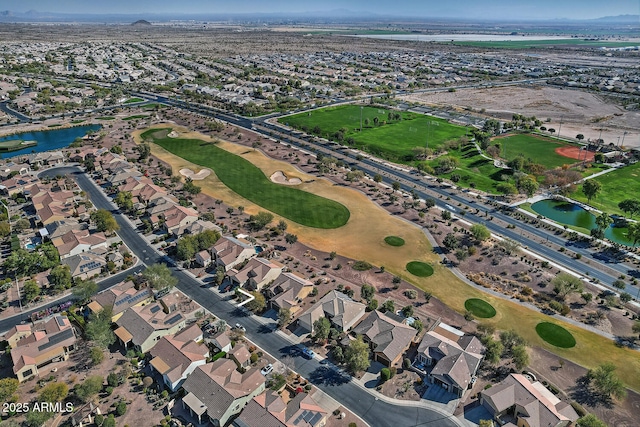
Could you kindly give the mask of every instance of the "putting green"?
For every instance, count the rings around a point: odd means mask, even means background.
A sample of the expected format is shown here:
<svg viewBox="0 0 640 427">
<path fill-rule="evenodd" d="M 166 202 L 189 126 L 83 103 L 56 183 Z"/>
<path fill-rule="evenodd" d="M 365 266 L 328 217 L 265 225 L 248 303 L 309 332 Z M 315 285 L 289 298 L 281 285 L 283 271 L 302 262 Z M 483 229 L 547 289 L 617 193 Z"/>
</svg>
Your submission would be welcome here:
<svg viewBox="0 0 640 427">
<path fill-rule="evenodd" d="M 475 316 L 481 318 L 491 318 L 496 315 L 496 311 L 494 307 L 487 302 L 481 299 L 476 298 L 472 298 L 465 301 L 464 305 L 466 310 L 470 312 Z"/>
<path fill-rule="evenodd" d="M 424 262 L 416 261 L 412 261 L 406 264 L 406 269 L 412 274 L 418 277 L 427 277 L 433 275 L 434 271 L 432 266 Z"/>
<path fill-rule="evenodd" d="M 160 131 L 153 129 L 140 135 L 144 139 L 148 139 L 170 152 L 190 162 L 213 170 L 222 183 L 238 194 L 264 208 L 304 226 L 325 229 L 337 228 L 346 224 L 350 216 L 349 210 L 342 204 L 320 196 L 294 188 L 277 184 L 270 181 L 261 170 L 248 161 L 239 156 L 217 147 L 214 143 L 203 141 L 199 139 L 179 138 L 172 138 L 167 136 L 169 129 Z"/>
<path fill-rule="evenodd" d="M 536 333 L 546 342 L 554 346 L 562 348 L 571 348 L 576 345 L 576 341 L 572 334 L 564 328 L 558 325 L 548 322 L 541 322 L 536 325 Z"/>
<path fill-rule="evenodd" d="M 405 244 L 405 240 L 400 237 L 396 236 L 386 236 L 384 240 L 388 245 L 397 247 L 402 246 Z"/>
</svg>

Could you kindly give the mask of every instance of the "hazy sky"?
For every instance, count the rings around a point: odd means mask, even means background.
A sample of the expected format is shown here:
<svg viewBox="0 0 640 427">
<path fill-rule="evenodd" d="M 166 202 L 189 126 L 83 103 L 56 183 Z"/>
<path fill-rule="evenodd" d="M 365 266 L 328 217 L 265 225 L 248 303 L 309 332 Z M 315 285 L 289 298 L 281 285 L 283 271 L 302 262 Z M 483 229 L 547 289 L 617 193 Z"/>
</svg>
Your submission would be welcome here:
<svg viewBox="0 0 640 427">
<path fill-rule="evenodd" d="M 99 0 L 0 0 L 0 10 L 9 10 L 19 12 L 34 10 L 42 12 L 89 13 L 205 13 L 265 13 L 330 11 L 337 9 L 347 9 L 351 11 L 366 11 L 382 15 L 405 16 L 513 19 L 544 19 L 565 18 L 584 19 L 623 14 L 640 14 L 640 0 L 447 0 L 327 0 L 323 1 L 293 0 Z"/>
</svg>

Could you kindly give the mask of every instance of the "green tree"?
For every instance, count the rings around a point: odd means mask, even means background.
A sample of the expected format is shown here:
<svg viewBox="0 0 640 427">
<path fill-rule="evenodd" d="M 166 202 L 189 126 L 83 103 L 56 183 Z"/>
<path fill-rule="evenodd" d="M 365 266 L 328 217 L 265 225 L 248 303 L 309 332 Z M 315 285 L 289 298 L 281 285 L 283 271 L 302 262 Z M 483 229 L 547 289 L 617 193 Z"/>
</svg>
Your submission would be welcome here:
<svg viewBox="0 0 640 427">
<path fill-rule="evenodd" d="M 116 427 L 116 423 L 115 419 L 114 414 L 109 414 L 104 420 L 102 426 L 103 427 Z"/>
<path fill-rule="evenodd" d="M 249 219 L 251 226 L 255 231 L 259 231 L 263 229 L 273 220 L 274 216 L 270 212 L 261 211 L 254 215 L 251 215 Z"/>
<path fill-rule="evenodd" d="M 403 307 L 401 311 L 405 318 L 406 317 L 412 317 L 414 313 L 414 309 L 413 305 L 408 305 L 404 307 Z"/>
<path fill-rule="evenodd" d="M 528 176 L 518 180 L 518 189 L 523 193 L 527 195 L 527 197 L 532 197 L 538 189 L 539 185 L 537 181 L 532 176 Z"/>
<path fill-rule="evenodd" d="M 104 352 L 102 348 L 95 346 L 97 347 L 92 347 L 90 351 L 90 358 L 93 365 L 96 366 L 100 364 L 104 359 Z"/>
<path fill-rule="evenodd" d="M 313 336 L 316 340 L 325 342 L 328 339 L 331 327 L 330 321 L 325 317 L 321 317 L 313 323 L 314 334 Z"/>
<path fill-rule="evenodd" d="M 57 266 L 52 269 L 49 275 L 49 281 L 52 286 L 57 290 L 62 290 L 69 289 L 72 284 L 72 278 L 69 266 L 65 264 L 62 264 Z"/>
<path fill-rule="evenodd" d="M 19 384 L 18 380 L 13 378 L 2 378 L 0 381 L 0 401 L 4 402 L 8 402 L 12 400 L 13 396 L 16 392 L 18 390 Z"/>
<path fill-rule="evenodd" d="M 527 343 L 526 340 L 513 330 L 507 330 L 509 331 L 504 331 L 500 333 L 500 339 L 507 353 L 511 354 L 512 349 L 517 346 L 526 346 Z"/>
<path fill-rule="evenodd" d="M 100 347 L 105 349 L 115 342 L 115 336 L 111 328 L 111 320 L 113 312 L 111 307 L 106 307 L 97 313 L 93 313 L 90 315 L 85 327 L 85 333 L 88 339 Z"/>
<path fill-rule="evenodd" d="M 278 314 L 278 326 L 283 327 L 288 324 L 288 323 L 291 318 L 291 313 L 289 309 L 284 307 L 279 309 Z"/>
<path fill-rule="evenodd" d="M 554 287 L 554 291 L 558 296 L 559 298 L 564 299 L 571 293 L 580 293 L 584 290 L 584 285 L 582 281 L 578 278 L 570 274 L 566 273 L 560 273 L 553 279 L 552 279 L 551 283 Z"/>
<path fill-rule="evenodd" d="M 369 346 L 363 340 L 362 336 L 358 336 L 356 339 L 351 341 L 344 353 L 345 362 L 349 370 L 354 373 L 363 371 L 369 368 L 370 364 L 369 353 L 370 355 Z"/>
<path fill-rule="evenodd" d="M 447 210 L 443 210 L 441 213 L 441 218 L 445 221 L 450 221 L 452 218 L 452 213 Z"/>
<path fill-rule="evenodd" d="M 287 244 L 291 245 L 295 244 L 298 240 L 298 239 L 297 235 L 289 233 L 286 233 L 285 236 L 285 240 Z"/>
<path fill-rule="evenodd" d="M 443 244 L 445 248 L 449 251 L 456 249 L 459 245 L 459 241 L 457 237 L 452 233 L 448 233 L 443 240 Z"/>
<path fill-rule="evenodd" d="M 395 192 L 396 191 L 400 190 L 401 186 L 399 182 L 395 181 L 392 184 L 392 188 Z"/>
<path fill-rule="evenodd" d="M 40 295 L 41 291 L 40 287 L 37 284 L 35 280 L 28 280 L 24 282 L 22 289 L 23 298 L 25 302 L 29 303 L 33 301 Z"/>
<path fill-rule="evenodd" d="M 361 298 L 369 302 L 373 299 L 376 290 L 374 286 L 364 283 L 361 287 Z"/>
<path fill-rule="evenodd" d="M 74 389 L 74 393 L 78 398 L 84 402 L 88 402 L 102 390 L 104 381 L 102 376 L 96 375 L 97 376 L 92 376 L 77 385 Z"/>
<path fill-rule="evenodd" d="M 86 301 L 94 295 L 98 290 L 98 285 L 92 280 L 81 280 L 76 282 L 75 286 L 72 291 L 74 296 L 82 303 Z"/>
<path fill-rule="evenodd" d="M 132 195 L 131 192 L 124 192 L 120 191 L 116 196 L 114 200 L 116 204 L 122 211 L 127 212 L 132 212 L 134 207 L 132 199 Z"/>
<path fill-rule="evenodd" d="M 27 427 L 40 427 L 44 425 L 49 419 L 53 417 L 53 412 L 43 411 L 28 411 L 26 417 L 24 424 Z"/>
<path fill-rule="evenodd" d="M 394 301 L 390 300 L 386 300 L 381 307 L 381 311 L 383 312 L 387 312 L 394 313 L 395 307 Z"/>
<path fill-rule="evenodd" d="M 576 427 L 607 427 L 607 424 L 602 421 L 592 414 L 587 414 L 579 419 L 576 424 Z"/>
<path fill-rule="evenodd" d="M 6 237 L 10 235 L 11 231 L 10 225 L 8 221 L 0 221 L 0 238 L 2 238 Z"/>
<path fill-rule="evenodd" d="M 634 199 L 625 199 L 618 204 L 618 206 L 625 214 L 629 214 L 632 219 L 634 214 L 640 213 L 640 200 Z"/>
<path fill-rule="evenodd" d="M 126 402 L 122 401 L 121 401 L 116 405 L 115 412 L 117 416 L 121 416 L 125 414 L 127 409 L 127 407 Z"/>
<path fill-rule="evenodd" d="M 495 365 L 500 362 L 504 347 L 501 342 L 494 339 L 489 335 L 482 340 L 485 347 L 485 351 L 484 360 L 491 365 Z"/>
<path fill-rule="evenodd" d="M 594 179 L 589 179 L 584 182 L 582 189 L 583 194 L 587 197 L 588 203 L 601 192 L 602 188 L 600 183 Z"/>
<path fill-rule="evenodd" d="M 634 246 L 640 241 L 640 222 L 634 222 L 636 223 L 632 223 L 628 224 L 628 230 L 627 235 L 628 239 L 632 241 Z"/>
<path fill-rule="evenodd" d="M 476 240 L 476 241 L 481 242 L 485 241 L 490 238 L 491 233 L 490 232 L 486 226 L 481 224 L 475 224 L 470 229 L 471 233 Z"/>
<path fill-rule="evenodd" d="M 266 300 L 264 296 L 261 292 L 257 291 L 252 291 L 251 293 L 254 297 L 254 299 L 245 304 L 246 308 L 254 312 L 262 312 L 266 307 Z"/>
<path fill-rule="evenodd" d="M 43 402 L 59 402 L 65 400 L 68 394 L 69 389 L 66 383 L 62 382 L 54 382 L 48 384 L 40 390 L 39 395 L 39 400 Z"/>
<path fill-rule="evenodd" d="M 116 231 L 120 228 L 111 212 L 104 209 L 99 209 L 91 214 L 91 220 L 95 222 L 97 231 L 104 232 L 110 234 Z"/>
<path fill-rule="evenodd" d="M 287 223 L 283 219 L 279 220 L 277 226 L 276 224 L 276 228 L 281 232 L 284 232 L 288 227 Z"/>
<path fill-rule="evenodd" d="M 160 292 L 168 290 L 174 287 L 178 282 L 178 278 L 173 275 L 171 270 L 164 264 L 160 264 L 156 263 L 146 268 L 142 274 L 143 276 L 148 282 L 151 288 Z"/>
<path fill-rule="evenodd" d="M 379 304 L 377 299 L 373 298 L 368 302 L 367 307 L 367 311 L 373 311 L 377 309 Z"/>
<path fill-rule="evenodd" d="M 525 345 L 517 345 L 511 348 L 512 358 L 517 370 L 521 370 L 528 366 L 529 362 L 529 356 Z"/>
<path fill-rule="evenodd" d="M 598 366 L 597 368 L 589 370 L 587 376 L 596 391 L 606 398 L 614 398 L 620 400 L 624 399 L 626 396 L 626 390 L 620 378 L 615 373 L 616 368 L 614 364 L 607 362 Z"/>
<path fill-rule="evenodd" d="M 198 250 L 197 244 L 197 240 L 191 235 L 186 235 L 180 238 L 176 244 L 176 255 L 177 259 L 183 261 L 192 259 L 195 255 Z"/>
</svg>

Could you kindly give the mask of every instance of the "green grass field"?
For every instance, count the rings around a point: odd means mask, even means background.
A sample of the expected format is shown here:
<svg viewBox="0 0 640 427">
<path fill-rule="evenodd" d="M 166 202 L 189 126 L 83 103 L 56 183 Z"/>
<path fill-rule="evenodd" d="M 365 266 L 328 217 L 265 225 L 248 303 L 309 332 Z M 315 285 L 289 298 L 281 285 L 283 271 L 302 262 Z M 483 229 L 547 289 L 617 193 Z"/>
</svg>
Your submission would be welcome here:
<svg viewBox="0 0 640 427">
<path fill-rule="evenodd" d="M 562 348 L 571 348 L 576 345 L 576 341 L 572 334 L 564 328 L 553 323 L 547 322 L 540 322 L 536 327 L 536 331 L 543 340 L 554 346 Z"/>
<path fill-rule="evenodd" d="M 494 307 L 487 302 L 481 299 L 476 298 L 472 298 L 465 301 L 464 305 L 466 310 L 470 312 L 475 316 L 481 318 L 491 318 L 496 315 L 496 311 Z"/>
<path fill-rule="evenodd" d="M 405 240 L 400 237 L 396 236 L 386 236 L 384 240 L 388 245 L 397 247 L 402 246 L 405 244 Z"/>
<path fill-rule="evenodd" d="M 410 273 L 418 277 L 428 277 L 432 275 L 434 271 L 432 266 L 424 262 L 414 261 L 410 261 L 412 262 L 407 263 L 406 268 Z"/>
<path fill-rule="evenodd" d="M 526 158 L 543 165 L 548 169 L 552 169 L 567 164 L 573 164 L 578 162 L 577 160 L 562 156 L 555 152 L 556 148 L 567 146 L 571 144 L 562 143 L 552 139 L 537 135 L 531 134 L 516 134 L 494 139 L 493 142 L 500 142 L 502 151 L 501 156 L 507 160 L 511 160 L 521 154 Z"/>
<path fill-rule="evenodd" d="M 425 147 L 436 148 L 446 141 L 459 138 L 467 133 L 467 128 L 451 124 L 444 120 L 415 113 L 401 112 L 401 120 L 389 120 L 388 114 L 396 111 L 371 106 L 347 105 L 321 109 L 281 118 L 279 122 L 312 134 L 317 126 L 321 130 L 320 135 L 335 140 L 334 134 L 345 127 L 344 142 L 353 137 L 354 146 L 390 160 L 401 161 L 408 161 L 413 158 L 413 147 Z M 360 133 L 361 117 L 361 112 L 363 128 Z M 374 119 L 379 121 L 378 125 L 374 125 Z M 364 124 L 368 118 L 369 124 Z"/>
<path fill-rule="evenodd" d="M 169 129 L 160 131 L 151 130 L 141 134 L 142 138 L 153 142 L 172 153 L 190 162 L 212 169 L 220 180 L 234 192 L 266 209 L 302 225 L 317 228 L 328 229 L 340 227 L 347 223 L 351 213 L 344 205 L 329 199 L 291 187 L 276 184 L 270 181 L 261 170 L 245 159 L 215 146 L 211 143 L 196 139 L 168 138 Z"/>
<path fill-rule="evenodd" d="M 130 116 L 123 118 L 123 120 L 128 121 L 138 119 L 142 119 L 150 117 L 147 115 L 133 115 L 131 116 Z"/>
<path fill-rule="evenodd" d="M 98 117 L 95 119 L 100 120 L 115 120 L 115 117 L 113 116 L 100 116 L 102 117 Z"/>
<path fill-rule="evenodd" d="M 629 198 L 640 198 L 640 162 L 599 176 L 594 179 L 602 185 L 601 193 L 588 203 L 593 207 L 611 214 L 625 215 L 618 207 L 618 203 Z M 582 192 L 582 186 L 579 186 L 576 191 L 572 193 L 570 197 L 585 203 L 587 203 L 587 199 Z"/>
<path fill-rule="evenodd" d="M 144 101 L 144 99 L 135 97 L 129 99 L 124 102 L 126 104 L 140 102 Z"/>
</svg>

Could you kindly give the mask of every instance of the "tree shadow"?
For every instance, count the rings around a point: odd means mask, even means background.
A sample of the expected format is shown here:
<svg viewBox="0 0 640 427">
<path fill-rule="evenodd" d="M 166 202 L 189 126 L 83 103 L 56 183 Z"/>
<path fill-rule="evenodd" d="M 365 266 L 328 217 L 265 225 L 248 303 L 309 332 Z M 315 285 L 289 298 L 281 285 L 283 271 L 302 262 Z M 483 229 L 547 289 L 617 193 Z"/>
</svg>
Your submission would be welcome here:
<svg viewBox="0 0 640 427">
<path fill-rule="evenodd" d="M 325 366 L 321 366 L 316 369 L 310 373 L 309 377 L 309 381 L 315 384 L 320 384 L 330 386 L 339 386 L 347 383 L 351 381 L 351 376 L 343 372 L 336 368 L 332 368 Z"/>
<path fill-rule="evenodd" d="M 613 406 L 613 401 L 609 396 L 605 396 L 592 389 L 590 386 L 590 379 L 585 375 L 577 379 L 576 384 L 568 390 L 569 396 L 574 400 L 580 404 L 595 408 L 601 405 L 606 408 L 611 409 Z"/>
</svg>

